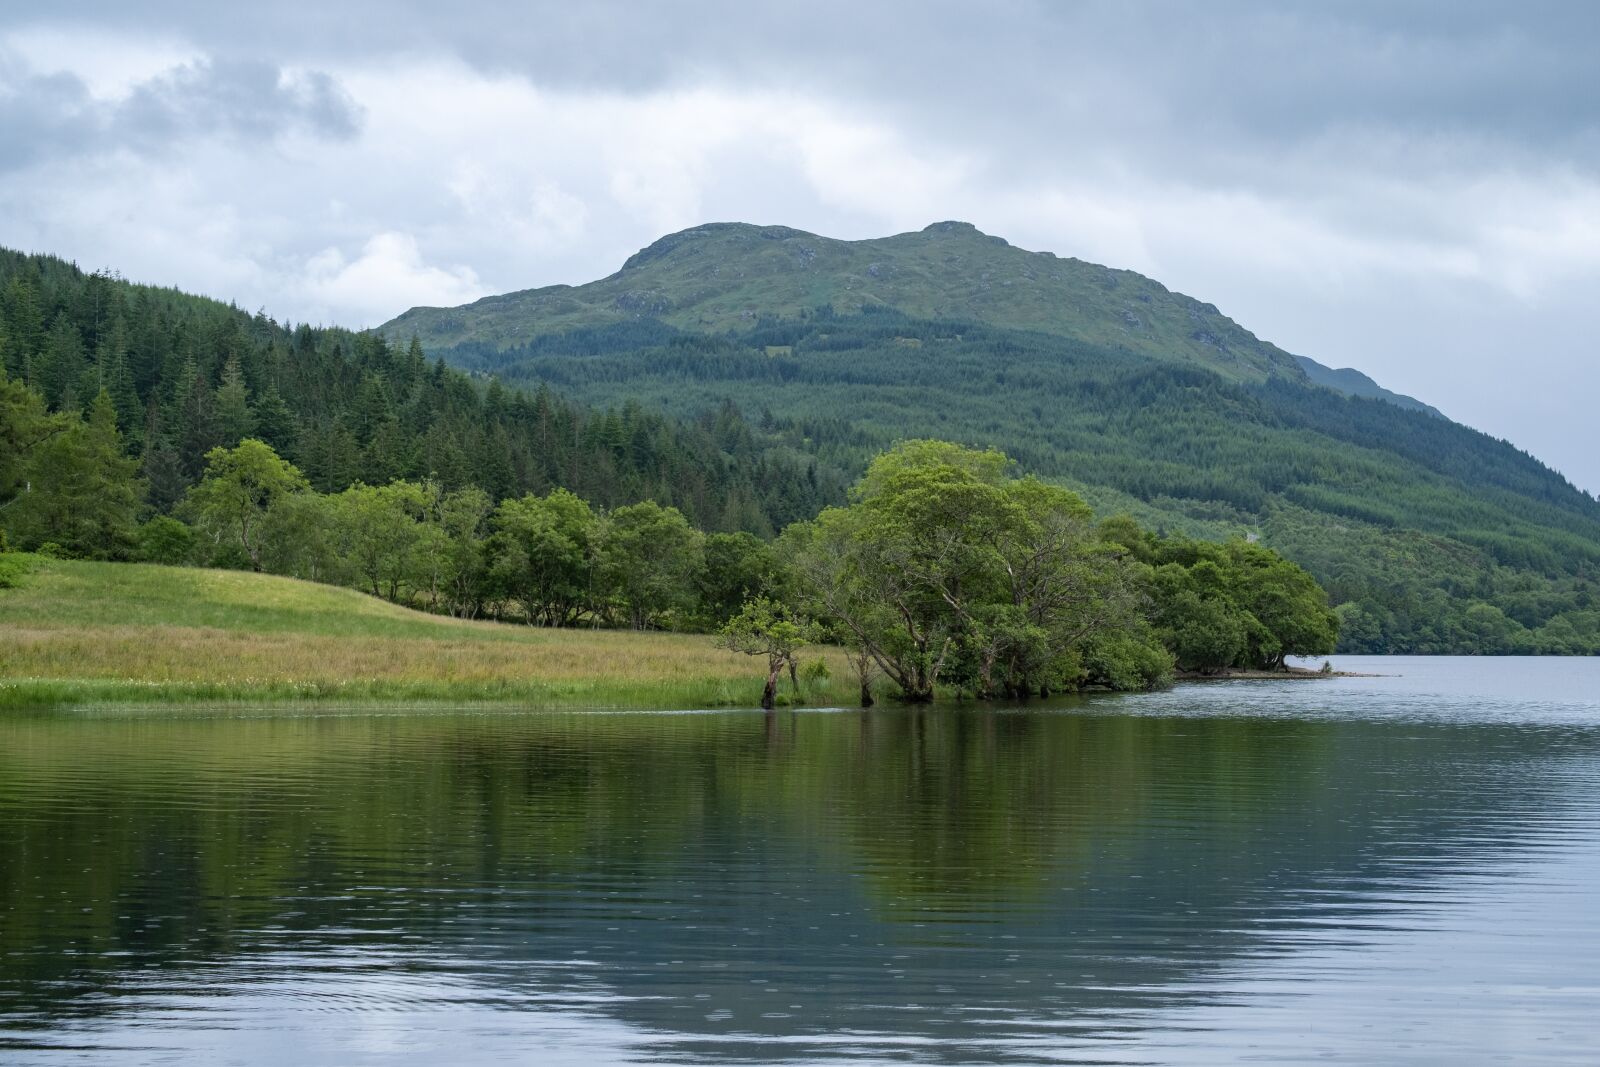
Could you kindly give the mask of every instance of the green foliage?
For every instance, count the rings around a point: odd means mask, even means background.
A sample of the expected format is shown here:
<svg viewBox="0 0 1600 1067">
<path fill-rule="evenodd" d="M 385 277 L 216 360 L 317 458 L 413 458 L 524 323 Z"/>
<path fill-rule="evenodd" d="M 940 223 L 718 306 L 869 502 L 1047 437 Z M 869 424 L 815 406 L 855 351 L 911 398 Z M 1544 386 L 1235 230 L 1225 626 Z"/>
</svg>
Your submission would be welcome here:
<svg viewBox="0 0 1600 1067">
<path fill-rule="evenodd" d="M 742 531 L 735 533 L 714 533 L 706 536 L 704 546 L 704 565 L 698 578 L 698 596 L 703 623 L 709 629 L 715 629 L 739 612 L 747 601 L 763 597 L 783 599 L 789 571 L 772 545 Z"/>
<path fill-rule="evenodd" d="M 374 595 L 396 600 L 411 573 L 413 554 L 420 540 L 420 523 L 426 504 L 426 492 L 416 483 L 400 481 L 381 486 L 354 485 L 329 501 L 333 510 L 338 553 L 363 587 Z"/>
<path fill-rule="evenodd" d="M 0 254 L 0 522 L 21 546 L 54 542 L 67 554 L 120 557 L 136 550 L 126 492 L 89 493 L 114 468 L 82 402 L 106 390 L 123 454 L 137 461 L 132 503 L 168 515 L 204 475 L 212 449 L 255 438 L 302 471 L 314 493 L 289 492 L 259 514 L 258 544 L 202 521 L 196 556 L 219 566 L 249 566 L 374 588 L 354 567 L 333 498 L 354 486 L 414 485 L 423 493 L 387 525 L 403 542 L 376 583 L 382 594 L 458 614 L 636 623 L 635 569 L 603 560 L 599 517 L 647 499 L 713 535 L 745 532 L 755 537 L 708 540 L 645 611 L 651 625 L 715 627 L 753 595 L 788 599 L 787 548 L 757 541 L 846 500 L 845 485 L 896 440 L 927 435 L 1006 449 L 1022 469 L 1074 491 L 1102 512 L 1128 512 L 1129 530 L 1102 530 L 1100 540 L 1155 568 L 1156 541 L 1138 526 L 1223 542 L 1249 534 L 1306 568 L 1337 606 L 1342 651 L 1600 653 L 1600 506 L 1526 454 L 1446 420 L 1314 387 L 1288 358 L 1204 306 L 1133 275 L 1022 252 L 959 226 L 842 248 L 792 231 L 717 226 L 660 242 L 611 282 L 529 298 L 549 314 L 528 331 L 517 299 L 465 311 L 430 342 L 462 341 L 444 353 L 471 373 L 425 361 L 421 345 L 334 329 L 291 328 L 219 303 L 82 271 L 53 257 Z M 493 554 L 482 551 L 491 510 L 503 500 L 547 499 L 560 488 L 587 502 L 597 517 L 585 597 L 526 598 L 538 584 L 508 528 Z M 1083 655 L 1042 666 L 1036 625 L 999 608 L 971 614 L 944 670 L 980 676 L 991 652 L 1025 676 L 1095 677 Z M 1274 598 L 1303 620 L 1303 589 L 1269 580 L 1242 625 L 1248 662 L 1274 663 L 1288 645 L 1319 648 L 1330 624 L 1287 636 L 1270 622 Z M 1233 636 L 1211 631 L 1219 647 L 1189 649 L 1193 661 L 1217 662 Z M 470 533 L 448 533 L 445 502 L 457 504 Z M 1205 624 L 1180 628 L 1198 644 Z"/>
<path fill-rule="evenodd" d="M 104 386 L 111 394 L 125 443 L 139 460 L 153 510 L 169 514 L 203 473 L 210 449 L 258 438 L 301 469 L 319 492 L 338 493 L 354 484 L 434 481 L 447 491 L 475 486 L 500 499 L 564 487 L 605 509 L 649 498 L 682 511 L 697 527 L 767 535 L 841 497 L 847 478 L 756 430 L 730 405 L 691 419 L 668 418 L 633 403 L 593 410 L 541 391 L 527 395 L 424 361 L 420 347 L 338 329 L 292 328 L 217 302 L 82 271 L 56 258 L 0 251 L 0 362 L 16 386 L 0 385 L 0 411 L 12 412 L 17 396 L 30 395 L 42 414 L 63 420 Z M 12 492 L 18 450 L 0 437 L 0 508 Z"/>
<path fill-rule="evenodd" d="M 269 510 L 280 498 L 307 488 L 305 476 L 261 441 L 248 439 L 233 448 L 216 447 L 206 455 L 207 465 L 203 479 L 187 494 L 186 509 L 214 543 L 241 548 L 253 570 L 262 570 L 263 532 L 272 529 L 263 522 Z"/>
<path fill-rule="evenodd" d="M 491 523 L 496 532 L 489 548 L 492 572 L 503 594 L 521 603 L 527 622 L 556 626 L 573 624 L 591 604 L 594 591 L 594 570 L 601 532 L 599 520 L 587 503 L 570 492 L 557 489 L 542 498 L 530 494 L 520 499 L 503 501 L 495 510 Z"/>
<path fill-rule="evenodd" d="M 1155 624 L 1162 641 L 1173 653 L 1177 664 L 1184 669 L 1210 674 L 1242 662 L 1246 649 L 1245 622 L 1220 589 L 1209 588 L 1178 563 L 1166 563 L 1154 573 L 1154 598 L 1157 605 Z"/>
<path fill-rule="evenodd" d="M 1146 527 L 1220 541 L 1250 534 L 1305 567 L 1339 604 L 1363 604 L 1376 620 L 1373 644 L 1344 643 L 1342 651 L 1484 652 L 1463 614 L 1475 599 L 1491 603 L 1532 631 L 1576 609 L 1600 569 L 1600 505 L 1515 447 L 1449 421 L 1382 401 L 1340 396 L 1287 373 L 1261 383 L 1233 380 L 1186 362 L 1154 357 L 1126 346 L 876 310 L 849 316 L 815 309 L 795 318 L 737 326 L 722 334 L 691 333 L 648 321 L 536 337 L 513 349 L 470 343 L 443 352 L 452 361 L 532 388 L 548 386 L 593 403 L 623 391 L 683 416 L 703 411 L 710 398 L 726 397 L 746 410 L 763 411 L 762 431 L 817 459 L 819 471 L 861 471 L 875 453 L 906 437 L 930 436 L 1006 449 L 1022 469 L 1072 488 L 1102 512 L 1127 512 Z M 1529 598 L 1537 614 L 1513 611 L 1509 597 Z"/>
<path fill-rule="evenodd" d="M 157 515 L 141 525 L 136 535 L 138 560 L 145 562 L 172 565 L 179 565 L 193 562 L 197 546 L 197 538 L 194 529 L 172 516 Z"/>
<path fill-rule="evenodd" d="M 42 398 L 21 381 L 0 377 L 0 508 L 10 507 L 21 493 L 31 488 L 30 466 L 37 451 L 53 438 L 67 431 L 72 425 L 71 419 L 63 415 L 48 413 Z"/>
<path fill-rule="evenodd" d="M 1334 651 L 1342 618 L 1328 607 L 1326 594 L 1302 568 L 1263 547 L 1236 540 L 1223 545 L 1179 539 L 1151 542 L 1153 621 L 1166 646 L 1172 650 L 1179 668 L 1208 674 L 1232 667 L 1266 670 L 1281 669 L 1287 656 L 1310 656 Z"/>
<path fill-rule="evenodd" d="M 747 655 L 767 657 L 767 669 L 761 702 L 763 708 L 771 709 L 775 706 L 777 685 L 782 671 L 788 666 L 795 681 L 798 698 L 797 657 L 800 649 L 816 640 L 813 627 L 805 620 L 796 616 L 791 608 L 760 596 L 749 601 L 718 630 L 718 642 L 721 646 Z M 816 681 L 827 680 L 826 667 L 824 663 L 822 672 L 812 671 L 807 676 Z"/>
<path fill-rule="evenodd" d="M 1075 495 L 1031 478 L 1011 479 L 1004 455 L 932 441 L 910 441 L 874 460 L 846 508 L 827 509 L 816 521 L 786 532 L 785 544 L 796 560 L 803 602 L 809 611 L 830 621 L 832 631 L 890 677 L 907 701 L 931 700 L 938 685 L 983 697 L 1016 696 L 1096 685 L 1143 687 L 1159 682 L 1171 664 L 1142 622 L 1138 567 L 1122 550 L 1097 536 L 1087 506 Z"/>
<path fill-rule="evenodd" d="M 67 555 L 94 558 L 120 558 L 129 555 L 143 486 L 136 479 L 137 462 L 125 455 L 111 398 L 103 389 L 96 398 L 87 423 L 73 419 L 29 449 L 18 476 L 25 489 L 9 503 L 5 519 L 21 547 L 30 548 L 52 541 Z"/>
<path fill-rule="evenodd" d="M 25 558 L 17 554 L 0 550 L 0 589 L 13 589 L 20 586 L 29 569 L 29 563 Z"/>
<path fill-rule="evenodd" d="M 606 518 L 601 528 L 597 562 L 599 576 L 631 627 L 637 629 L 661 625 L 667 612 L 691 610 L 694 585 L 703 565 L 703 535 L 692 528 L 680 512 L 649 501 L 614 509 Z"/>
</svg>

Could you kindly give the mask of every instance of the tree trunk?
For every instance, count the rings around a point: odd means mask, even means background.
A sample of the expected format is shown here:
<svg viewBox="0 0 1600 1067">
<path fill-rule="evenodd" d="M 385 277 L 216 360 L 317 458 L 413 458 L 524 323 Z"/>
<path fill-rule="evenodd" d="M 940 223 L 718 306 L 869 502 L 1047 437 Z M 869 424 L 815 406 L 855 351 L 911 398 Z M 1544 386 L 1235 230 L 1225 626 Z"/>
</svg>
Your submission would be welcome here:
<svg viewBox="0 0 1600 1067">
<path fill-rule="evenodd" d="M 777 682 L 782 670 L 782 662 L 780 661 L 770 667 L 766 680 L 761 701 L 761 707 L 765 710 L 771 711 L 775 706 L 775 699 Z"/>
<path fill-rule="evenodd" d="M 875 701 L 871 689 L 870 680 L 863 678 L 860 687 L 860 706 L 863 708 L 869 708 L 875 705 Z"/>
<path fill-rule="evenodd" d="M 797 702 L 800 696 L 800 689 L 797 676 L 797 666 L 795 657 L 791 656 L 788 659 L 788 671 L 791 681 L 792 688 L 796 698 Z"/>
</svg>

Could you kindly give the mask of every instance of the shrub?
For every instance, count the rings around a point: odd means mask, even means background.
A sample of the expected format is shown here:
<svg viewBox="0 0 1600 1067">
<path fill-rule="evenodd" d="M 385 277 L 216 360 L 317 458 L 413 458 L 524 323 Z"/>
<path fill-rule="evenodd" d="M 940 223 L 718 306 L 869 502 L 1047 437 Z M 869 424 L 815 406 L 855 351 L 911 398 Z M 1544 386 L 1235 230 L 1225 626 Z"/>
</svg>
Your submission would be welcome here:
<svg viewBox="0 0 1600 1067">
<path fill-rule="evenodd" d="M 177 565 L 192 562 L 196 538 L 195 531 L 183 522 L 169 516 L 157 516 L 141 526 L 137 532 L 138 558 L 143 561 L 162 564 Z"/>
<path fill-rule="evenodd" d="M 17 588 L 21 583 L 21 579 L 27 572 L 29 568 L 27 560 L 23 557 L 8 553 L 0 553 L 0 589 Z"/>
</svg>

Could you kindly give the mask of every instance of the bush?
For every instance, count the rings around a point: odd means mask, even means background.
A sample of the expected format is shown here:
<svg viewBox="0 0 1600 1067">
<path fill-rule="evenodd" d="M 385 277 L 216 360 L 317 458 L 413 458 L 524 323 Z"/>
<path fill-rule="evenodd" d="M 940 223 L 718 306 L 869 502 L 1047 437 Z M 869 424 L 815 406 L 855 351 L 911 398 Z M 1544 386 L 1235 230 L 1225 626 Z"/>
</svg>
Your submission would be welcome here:
<svg viewBox="0 0 1600 1067">
<path fill-rule="evenodd" d="M 28 561 L 23 557 L 14 554 L 0 553 L 0 589 L 17 588 L 21 583 L 21 579 L 29 569 Z"/>
<path fill-rule="evenodd" d="M 194 530 L 183 522 L 168 516 L 158 516 L 143 524 L 137 532 L 138 558 L 142 561 L 161 564 L 178 565 L 192 562 L 196 538 Z"/>
</svg>

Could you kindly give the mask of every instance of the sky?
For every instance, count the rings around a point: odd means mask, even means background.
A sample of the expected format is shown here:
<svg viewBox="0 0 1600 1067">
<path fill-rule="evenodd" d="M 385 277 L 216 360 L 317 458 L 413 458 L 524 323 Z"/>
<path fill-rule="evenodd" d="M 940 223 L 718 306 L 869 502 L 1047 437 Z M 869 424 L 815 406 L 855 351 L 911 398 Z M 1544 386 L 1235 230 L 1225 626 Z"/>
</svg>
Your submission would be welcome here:
<svg viewBox="0 0 1600 1067">
<path fill-rule="evenodd" d="M 1600 5 L 1580 3 L 1241 2 L 885 2 L 453 3 L 93 1 L 51 6 L 0 0 L 0 243 L 233 301 L 285 321 L 372 327 L 415 305 L 454 305 L 499 292 L 602 278 L 660 235 L 712 220 L 781 224 L 845 239 L 881 236 L 958 218 L 1020 246 L 1138 271 L 1218 307 L 1262 338 L 1335 367 L 1350 366 L 1538 456 L 1590 492 L 1600 491 L 1600 347 Z"/>
</svg>

